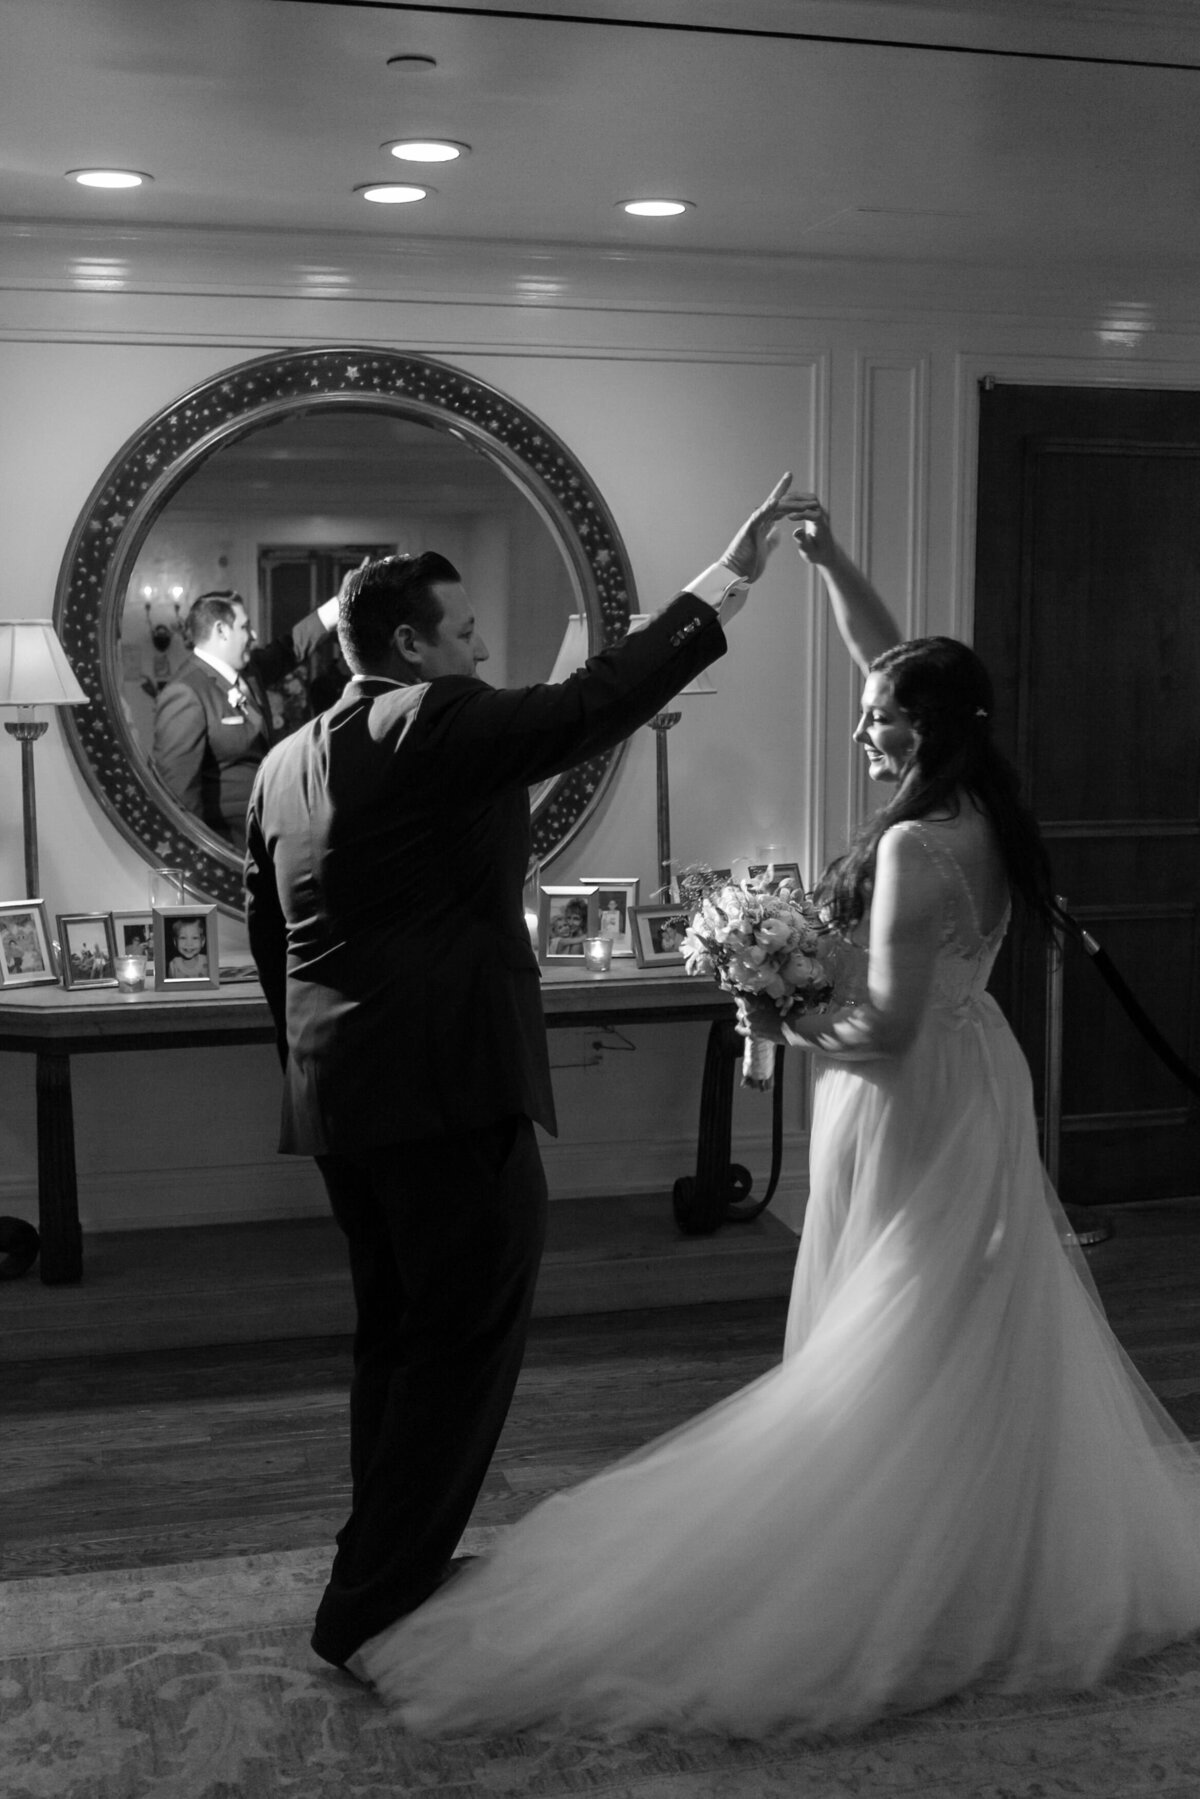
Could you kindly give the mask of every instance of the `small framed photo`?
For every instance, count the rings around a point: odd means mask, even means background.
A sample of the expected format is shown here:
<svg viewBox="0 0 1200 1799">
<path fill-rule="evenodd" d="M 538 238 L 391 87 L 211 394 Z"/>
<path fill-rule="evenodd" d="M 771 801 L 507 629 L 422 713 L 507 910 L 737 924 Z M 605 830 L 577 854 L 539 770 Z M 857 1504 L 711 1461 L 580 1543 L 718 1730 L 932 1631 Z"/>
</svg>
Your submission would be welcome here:
<svg viewBox="0 0 1200 1799">
<path fill-rule="evenodd" d="M 682 964 L 684 960 L 683 941 L 691 919 L 688 910 L 679 906 L 667 904 L 633 908 L 632 916 L 634 945 L 639 967 L 656 967 Z"/>
<path fill-rule="evenodd" d="M 152 909 L 154 981 L 156 991 L 188 991 L 220 988 L 220 969 L 217 936 L 217 909 L 215 905 L 198 905 L 193 903 L 156 907 Z"/>
<path fill-rule="evenodd" d="M 633 909 L 637 906 L 640 882 L 639 877 L 592 877 L 580 875 L 581 884 L 595 889 L 597 910 L 597 922 L 594 934 L 613 939 L 613 957 L 631 957 L 635 954 L 631 916 Z"/>
<path fill-rule="evenodd" d="M 546 963 L 563 962 L 582 957 L 584 938 L 599 934 L 596 889 L 590 885 L 579 884 L 562 886 L 545 886 L 539 891 L 539 958 Z"/>
<path fill-rule="evenodd" d="M 44 902 L 39 899 L 0 903 L 0 987 L 15 987 L 58 983 L 59 978 L 53 957 Z"/>
<path fill-rule="evenodd" d="M 803 885 L 798 862 L 783 861 L 771 863 L 750 864 L 748 868 L 748 879 L 767 878 L 767 891 L 776 892 L 781 882 L 789 879 L 798 886 Z"/>
<path fill-rule="evenodd" d="M 140 955 L 147 959 L 147 976 L 153 976 L 154 951 L 153 940 L 153 926 L 151 910 L 115 911 L 111 914 L 117 956 Z"/>
<path fill-rule="evenodd" d="M 57 915 L 57 925 L 62 961 L 62 976 L 65 989 L 111 987 L 116 985 L 114 936 L 111 915 L 106 912 Z"/>
</svg>

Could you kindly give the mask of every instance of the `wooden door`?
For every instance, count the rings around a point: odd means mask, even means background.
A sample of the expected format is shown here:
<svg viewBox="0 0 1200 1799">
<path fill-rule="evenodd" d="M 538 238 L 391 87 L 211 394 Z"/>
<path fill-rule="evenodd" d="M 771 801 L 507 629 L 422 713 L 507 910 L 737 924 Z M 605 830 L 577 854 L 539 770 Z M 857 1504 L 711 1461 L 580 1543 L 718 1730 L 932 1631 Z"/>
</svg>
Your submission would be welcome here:
<svg viewBox="0 0 1200 1799">
<path fill-rule="evenodd" d="M 1016 762 L 1049 844 L 1057 891 L 1110 955 L 1163 1034 L 1193 1068 L 1200 1067 L 1200 1009 L 1197 1005 L 1197 897 L 1200 892 L 1200 394 L 994 385 L 981 391 L 975 643 L 997 682 L 997 737 Z M 1064 958 L 1061 1189 L 1066 1202 L 1078 1206 L 1200 1193 L 1200 1107 L 1144 1044 L 1083 952 L 1072 947 Z M 996 989 L 1031 1060 L 1040 1101 L 1044 1056 L 1045 966 L 1041 950 L 1017 939 L 998 970 Z"/>
</svg>

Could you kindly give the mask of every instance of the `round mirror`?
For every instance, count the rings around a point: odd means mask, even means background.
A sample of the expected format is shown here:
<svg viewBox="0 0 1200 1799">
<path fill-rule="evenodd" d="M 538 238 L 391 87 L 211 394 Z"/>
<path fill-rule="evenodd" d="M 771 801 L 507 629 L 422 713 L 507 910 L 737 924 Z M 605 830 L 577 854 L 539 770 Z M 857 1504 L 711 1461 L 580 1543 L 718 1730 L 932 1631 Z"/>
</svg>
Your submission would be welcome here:
<svg viewBox="0 0 1200 1799">
<path fill-rule="evenodd" d="M 570 453 L 541 423 L 494 389 L 440 363 L 413 356 L 341 349 L 269 357 L 227 371 L 148 422 L 106 470 L 75 529 L 60 576 L 54 619 L 71 661 L 92 703 L 69 716 L 65 727 L 90 786 L 118 827 L 151 863 L 184 867 L 190 888 L 236 913 L 241 907 L 240 859 L 167 789 L 153 767 L 157 696 L 189 655 L 180 630 L 191 601 L 204 592 L 234 590 L 244 597 L 260 641 L 279 639 L 332 593 L 362 557 L 438 548 L 462 573 L 491 655 L 482 675 L 498 687 L 560 678 L 587 655 L 623 636 L 636 603 L 623 545 L 604 503 Z M 534 854 L 543 863 L 559 852 L 599 798 L 617 765 L 616 751 L 601 755 L 532 791 Z M 282 735 L 337 697 L 344 674 L 333 636 L 269 693 L 273 732 Z"/>
</svg>

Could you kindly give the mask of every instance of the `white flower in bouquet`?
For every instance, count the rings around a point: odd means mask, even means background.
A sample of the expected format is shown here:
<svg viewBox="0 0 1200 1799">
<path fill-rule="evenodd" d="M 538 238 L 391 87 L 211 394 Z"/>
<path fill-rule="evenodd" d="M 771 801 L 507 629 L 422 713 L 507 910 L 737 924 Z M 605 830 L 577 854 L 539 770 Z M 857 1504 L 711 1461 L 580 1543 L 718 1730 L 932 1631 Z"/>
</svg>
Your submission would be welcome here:
<svg viewBox="0 0 1200 1799">
<path fill-rule="evenodd" d="M 833 995 L 832 982 L 818 955 L 825 928 L 811 899 L 792 881 L 784 881 L 772 892 L 765 879 L 703 887 L 683 944 L 687 972 L 710 977 L 737 997 L 741 1024 L 748 1025 L 745 997 L 764 997 L 773 1001 L 780 1015 L 826 1009 Z M 766 1091 L 772 1082 L 775 1044 L 748 1034 L 743 1057 L 743 1084 Z"/>
</svg>

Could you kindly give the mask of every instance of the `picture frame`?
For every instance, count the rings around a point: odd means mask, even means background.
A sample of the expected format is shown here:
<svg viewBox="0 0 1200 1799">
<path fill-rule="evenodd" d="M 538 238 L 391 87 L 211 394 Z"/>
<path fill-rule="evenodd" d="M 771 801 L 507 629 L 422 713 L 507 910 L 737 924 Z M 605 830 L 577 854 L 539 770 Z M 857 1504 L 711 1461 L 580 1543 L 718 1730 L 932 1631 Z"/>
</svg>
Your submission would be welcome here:
<svg viewBox="0 0 1200 1799">
<path fill-rule="evenodd" d="M 631 913 L 638 903 L 641 877 L 593 877 L 580 874 L 579 882 L 595 889 L 597 916 L 595 936 L 611 936 L 613 943 L 612 957 L 633 957 L 635 953 Z"/>
<path fill-rule="evenodd" d="M 51 942 L 45 904 L 41 899 L 0 902 L 0 988 L 15 988 L 39 985 L 59 985 L 59 977 Z"/>
<path fill-rule="evenodd" d="M 100 989 L 116 987 L 115 942 L 111 914 L 107 912 L 57 914 L 57 928 L 61 960 L 62 983 L 65 989 Z"/>
<path fill-rule="evenodd" d="M 539 892 L 538 929 L 538 960 L 548 964 L 574 964 L 582 968 L 583 941 L 586 936 L 598 935 L 598 913 L 595 888 L 589 884 L 543 886 Z"/>
<path fill-rule="evenodd" d="M 218 989 L 220 985 L 220 966 L 218 944 L 217 909 L 215 904 L 184 903 L 152 908 L 154 984 L 155 991 L 186 992 Z M 184 972 L 190 964 L 195 972 Z"/>
<path fill-rule="evenodd" d="M 767 891 L 776 892 L 780 883 L 786 879 L 790 879 L 803 889 L 803 882 L 798 862 L 790 861 L 777 861 L 766 863 L 751 863 L 748 868 L 748 879 L 755 879 L 767 875 L 769 871 L 771 876 Z"/>
<path fill-rule="evenodd" d="M 711 868 L 701 863 L 692 868 L 681 871 L 677 879 L 676 889 L 680 904 L 690 910 L 697 907 L 706 894 L 730 883 L 732 879 L 732 867 Z"/>
<path fill-rule="evenodd" d="M 635 907 L 632 913 L 634 945 L 638 964 L 642 968 L 676 966 L 684 963 L 683 937 L 691 920 L 688 907 L 675 903 Z"/>
<path fill-rule="evenodd" d="M 152 979 L 154 970 L 154 944 L 152 910 L 146 909 L 114 911 L 110 915 L 112 920 L 116 953 L 118 957 L 131 954 L 145 955 L 147 964 L 146 975 Z"/>
</svg>

